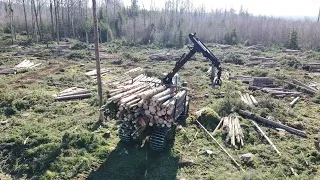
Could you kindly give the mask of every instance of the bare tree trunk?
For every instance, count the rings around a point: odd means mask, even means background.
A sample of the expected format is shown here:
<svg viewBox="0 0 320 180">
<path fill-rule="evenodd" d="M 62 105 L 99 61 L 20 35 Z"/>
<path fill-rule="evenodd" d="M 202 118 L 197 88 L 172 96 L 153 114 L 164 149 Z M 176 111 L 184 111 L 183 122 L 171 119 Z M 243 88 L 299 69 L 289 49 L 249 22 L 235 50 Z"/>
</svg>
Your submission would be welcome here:
<svg viewBox="0 0 320 180">
<path fill-rule="evenodd" d="M 71 22 L 72 28 L 73 38 L 75 38 L 75 34 L 74 21 L 74 15 L 70 15 L 73 16 L 71 18 Z"/>
<path fill-rule="evenodd" d="M 56 22 L 55 20 L 56 24 L 56 40 L 59 45 L 60 38 L 59 35 L 59 23 L 58 14 L 59 12 L 57 0 L 52 0 L 54 1 L 55 11 L 55 18 Z"/>
<path fill-rule="evenodd" d="M 65 20 L 65 4 L 63 3 L 66 3 L 62 0 L 61 0 L 61 4 L 60 2 L 61 8 L 61 20 L 62 26 L 61 26 L 63 29 L 62 28 L 63 32 L 63 36 L 66 37 L 66 33 Z"/>
<path fill-rule="evenodd" d="M 51 32 L 52 40 L 53 40 L 55 35 L 54 34 L 54 26 L 53 13 L 52 0 L 50 0 L 50 9 L 51 23 Z"/>
<path fill-rule="evenodd" d="M 13 40 L 14 36 L 13 21 L 13 11 L 12 7 L 11 0 L 9 0 L 9 9 L 10 23 L 11 38 L 11 41 L 12 45 L 14 41 Z"/>
<path fill-rule="evenodd" d="M 38 10 L 39 20 L 39 24 L 40 32 L 42 32 L 38 34 L 40 34 L 40 40 L 44 39 L 43 38 L 43 33 L 42 35 L 43 29 L 43 25 L 41 13 L 41 7 L 40 0 L 38 0 Z"/>
<path fill-rule="evenodd" d="M 34 8 L 33 3 L 33 1 L 31 0 L 31 7 L 30 5 L 31 9 L 31 13 L 32 27 L 32 39 L 35 39 L 35 33 L 36 35 L 35 26 L 34 17 L 34 13 L 33 6 Z"/>
<path fill-rule="evenodd" d="M 29 34 L 27 22 L 27 18 L 25 4 L 25 0 L 23 0 L 23 6 L 24 14 L 25 22 L 25 26 L 28 37 L 29 37 Z"/>
<path fill-rule="evenodd" d="M 42 39 L 41 32 L 38 21 L 38 14 L 37 9 L 35 3 L 35 2 L 36 1 L 32 0 L 33 2 L 33 8 L 35 15 L 36 24 L 40 38 L 41 39 Z"/>
<path fill-rule="evenodd" d="M 136 41 L 136 18 L 134 15 L 134 20 L 133 24 L 134 22 L 133 27 L 134 25 L 133 30 L 133 41 L 135 45 Z"/>
<path fill-rule="evenodd" d="M 103 103 L 102 99 L 102 95 L 101 78 L 100 66 L 99 51 L 99 43 L 98 26 L 96 10 L 96 0 L 92 0 L 93 15 L 94 25 L 94 31 L 95 49 L 96 64 L 97 78 L 98 89 L 99 103 L 99 107 L 102 107 L 102 103 Z M 100 113 L 99 121 L 100 125 L 103 120 L 103 115 Z"/>
<path fill-rule="evenodd" d="M 318 23 L 320 19 L 320 8 L 319 6 L 319 10 L 318 19 Z"/>
<path fill-rule="evenodd" d="M 40 31 L 43 32 L 43 23 L 41 13 L 41 7 L 40 0 L 38 0 L 38 8 L 39 22 Z M 40 35 L 40 39 L 44 38 L 43 37 L 42 32 Z"/>
</svg>

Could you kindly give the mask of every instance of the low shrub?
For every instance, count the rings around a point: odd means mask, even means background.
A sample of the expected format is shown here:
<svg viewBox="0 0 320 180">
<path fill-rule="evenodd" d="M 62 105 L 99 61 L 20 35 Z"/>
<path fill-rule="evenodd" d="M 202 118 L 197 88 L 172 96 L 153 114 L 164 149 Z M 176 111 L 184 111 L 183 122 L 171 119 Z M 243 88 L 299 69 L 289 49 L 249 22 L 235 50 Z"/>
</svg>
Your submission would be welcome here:
<svg viewBox="0 0 320 180">
<path fill-rule="evenodd" d="M 77 43 L 70 48 L 73 50 L 82 50 L 88 48 L 88 46 L 84 43 L 81 42 Z"/>
<path fill-rule="evenodd" d="M 244 60 L 242 56 L 238 54 L 230 53 L 224 57 L 223 60 L 225 63 L 231 63 L 239 65 L 243 65 L 244 64 Z"/>
</svg>

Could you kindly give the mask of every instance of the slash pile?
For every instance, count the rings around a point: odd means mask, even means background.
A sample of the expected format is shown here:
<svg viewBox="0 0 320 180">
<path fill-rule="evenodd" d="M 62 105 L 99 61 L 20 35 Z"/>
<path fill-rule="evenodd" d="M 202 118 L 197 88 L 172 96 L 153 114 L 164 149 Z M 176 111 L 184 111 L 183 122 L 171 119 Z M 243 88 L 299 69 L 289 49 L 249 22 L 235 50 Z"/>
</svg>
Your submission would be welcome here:
<svg viewBox="0 0 320 180">
<path fill-rule="evenodd" d="M 170 127 L 174 124 L 176 119 L 183 113 L 185 105 L 185 99 L 187 95 L 187 91 L 176 87 L 168 87 L 161 84 L 161 80 L 156 78 L 148 77 L 143 74 L 141 74 L 134 78 L 123 82 L 115 83 L 114 82 L 110 83 L 111 87 L 108 91 L 108 103 L 103 107 L 105 110 L 105 115 L 108 119 L 115 118 L 123 121 L 126 127 L 133 130 L 137 130 L 144 129 L 149 126 Z"/>
</svg>

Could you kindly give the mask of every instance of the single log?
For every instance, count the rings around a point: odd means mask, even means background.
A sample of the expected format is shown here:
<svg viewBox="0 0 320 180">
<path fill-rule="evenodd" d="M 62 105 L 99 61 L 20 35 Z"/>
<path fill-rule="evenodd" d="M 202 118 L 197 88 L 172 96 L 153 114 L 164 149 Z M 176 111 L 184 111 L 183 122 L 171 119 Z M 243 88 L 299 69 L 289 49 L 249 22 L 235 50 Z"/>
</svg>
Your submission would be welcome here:
<svg viewBox="0 0 320 180">
<path fill-rule="evenodd" d="M 18 72 L 16 70 L 10 69 L 0 69 L 0 74 L 6 75 L 11 74 L 15 74 Z"/>
<path fill-rule="evenodd" d="M 225 117 L 223 122 L 222 129 L 223 134 L 224 134 L 228 133 L 230 129 L 229 126 L 229 117 Z"/>
<path fill-rule="evenodd" d="M 214 131 L 212 133 L 213 136 L 217 130 L 218 130 L 223 122 L 225 117 L 224 117 L 222 118 L 221 119 L 219 123 L 216 127 Z"/>
<path fill-rule="evenodd" d="M 298 101 L 300 98 L 299 96 L 297 97 L 290 103 L 290 107 L 294 107 L 294 106 Z"/>
<path fill-rule="evenodd" d="M 278 154 L 279 155 L 281 156 L 281 154 L 271 140 L 264 132 L 259 126 L 257 123 L 252 120 L 251 121 L 251 122 L 260 132 L 262 134 L 272 147 Z"/>
<path fill-rule="evenodd" d="M 156 112 L 156 107 L 154 106 L 149 106 L 149 108 L 148 108 L 151 114 L 155 114 Z"/>
<path fill-rule="evenodd" d="M 297 129 L 284 125 L 277 122 L 272 121 L 266 118 L 261 117 L 256 115 L 252 113 L 247 111 L 239 110 L 239 114 L 246 116 L 254 120 L 259 121 L 272 126 L 274 127 L 283 129 L 289 132 L 297 135 L 303 137 L 307 137 L 307 134 L 303 131 Z"/>
<path fill-rule="evenodd" d="M 166 87 L 164 86 L 159 86 L 161 87 L 154 88 L 147 91 L 143 92 L 142 93 L 137 96 L 139 96 L 143 99 L 147 99 L 156 94 L 166 89 Z"/>
<path fill-rule="evenodd" d="M 149 110 L 145 110 L 144 113 L 145 115 L 150 116 L 151 114 Z"/>
<path fill-rule="evenodd" d="M 197 120 L 196 121 L 205 132 L 216 142 L 214 143 L 217 143 L 220 148 L 227 154 L 238 167 L 243 171 L 244 171 L 242 167 L 241 168 L 240 164 L 238 164 L 236 160 L 222 147 L 224 146 L 221 146 L 219 142 L 213 137 L 201 123 Z"/>
<path fill-rule="evenodd" d="M 142 86 L 141 89 L 137 90 L 139 91 L 133 92 L 135 93 L 125 98 L 123 98 L 119 101 L 124 104 L 136 98 L 137 98 L 137 94 L 145 91 L 148 90 L 149 87 L 147 86 Z"/>
<path fill-rule="evenodd" d="M 254 105 L 252 101 L 249 94 L 247 92 L 245 95 L 245 98 L 249 104 L 247 105 L 251 106 L 255 106 Z"/>
<path fill-rule="evenodd" d="M 138 103 L 140 100 L 140 98 L 135 98 L 137 99 L 133 99 L 133 100 L 126 103 L 125 106 L 129 106 L 133 104 L 136 104 L 136 102 L 138 107 Z"/>
<path fill-rule="evenodd" d="M 258 106 L 258 102 L 257 101 L 253 95 L 250 95 L 250 97 L 252 101 L 255 106 Z"/>
<path fill-rule="evenodd" d="M 144 100 L 142 98 L 138 103 L 138 107 L 142 107 L 144 102 Z"/>
<path fill-rule="evenodd" d="M 230 130 L 228 136 L 229 137 L 231 141 L 231 145 L 235 146 L 235 133 L 234 122 L 234 118 L 230 116 L 229 123 Z"/>
<path fill-rule="evenodd" d="M 66 96 L 58 97 L 57 96 L 55 100 L 58 101 L 64 101 L 76 99 L 80 99 L 89 98 L 91 97 L 91 93 L 87 94 L 81 94 Z"/>
<path fill-rule="evenodd" d="M 160 98 L 170 94 L 173 94 L 174 93 L 173 89 L 169 88 L 168 89 L 161 92 L 155 95 L 151 98 L 152 100 L 158 102 L 157 100 Z"/>
<path fill-rule="evenodd" d="M 68 96 L 80 94 L 88 94 L 92 92 L 92 91 L 84 89 L 77 89 L 79 90 L 75 90 L 67 93 L 60 93 L 59 92 L 58 97 Z"/>
<path fill-rule="evenodd" d="M 166 101 L 174 96 L 174 94 L 168 94 L 168 95 L 161 97 L 155 101 L 160 104 L 161 103 L 165 102 Z"/>
</svg>

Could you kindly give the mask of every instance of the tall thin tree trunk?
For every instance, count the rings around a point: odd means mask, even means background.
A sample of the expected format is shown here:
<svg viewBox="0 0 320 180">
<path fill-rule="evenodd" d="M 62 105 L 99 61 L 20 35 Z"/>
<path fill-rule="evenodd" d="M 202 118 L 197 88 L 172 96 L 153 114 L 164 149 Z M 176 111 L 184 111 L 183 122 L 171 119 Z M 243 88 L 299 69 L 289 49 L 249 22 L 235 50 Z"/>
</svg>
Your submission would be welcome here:
<svg viewBox="0 0 320 180">
<path fill-rule="evenodd" d="M 35 39 L 36 34 L 35 36 L 36 33 L 35 28 L 34 13 L 33 6 L 34 8 L 33 3 L 33 1 L 31 0 L 31 13 L 32 27 L 32 39 Z"/>
<path fill-rule="evenodd" d="M 102 93 L 101 80 L 100 67 L 99 50 L 99 44 L 98 26 L 96 10 L 96 0 L 92 0 L 93 15 L 94 25 L 94 31 L 95 49 L 96 64 L 97 78 L 98 89 L 99 103 L 99 107 L 102 107 L 102 102 L 103 104 L 102 97 Z M 100 113 L 99 121 L 100 125 L 103 120 L 103 116 L 101 112 Z"/>
<path fill-rule="evenodd" d="M 28 28 L 27 18 L 25 4 L 25 0 L 23 0 L 23 6 L 24 14 L 25 22 L 25 26 L 28 37 L 29 37 L 29 33 Z"/>
<path fill-rule="evenodd" d="M 43 32 L 43 25 L 41 11 L 41 7 L 40 0 L 38 0 L 38 9 L 39 21 L 40 31 Z M 40 39 L 44 38 L 43 37 L 41 33 L 40 35 Z"/>
<path fill-rule="evenodd" d="M 67 0 L 67 22 L 68 26 L 67 24 L 68 36 L 71 34 L 69 32 L 71 31 L 70 24 L 71 26 L 70 13 L 70 0 Z M 73 1 L 71 0 L 71 4 L 73 4 Z M 73 32 L 73 29 L 72 30 Z"/>
<path fill-rule="evenodd" d="M 10 24 L 11 38 L 11 42 L 13 45 L 14 40 L 12 39 L 14 39 L 14 35 L 13 22 L 13 11 L 12 7 L 11 0 L 9 0 L 9 14 L 10 18 L 9 16 L 10 20 Z"/>
<path fill-rule="evenodd" d="M 54 1 L 55 11 L 55 18 L 56 22 L 55 20 L 56 24 L 56 40 L 59 45 L 60 38 L 59 35 L 59 24 L 58 13 L 59 13 L 58 9 L 58 5 L 57 0 L 52 0 Z"/>
<path fill-rule="evenodd" d="M 134 15 L 134 20 L 133 24 L 134 22 L 133 27 L 134 25 L 133 30 L 133 42 L 135 45 L 136 41 L 136 18 Z"/>
<path fill-rule="evenodd" d="M 318 23 L 320 19 L 320 8 L 319 6 L 319 10 L 318 19 Z"/>
<path fill-rule="evenodd" d="M 61 0 L 61 3 L 59 4 L 63 5 L 61 7 L 61 20 L 62 26 L 61 26 L 63 29 L 62 28 L 63 32 L 63 36 L 66 37 L 66 33 L 65 20 L 65 5 L 63 0 Z"/>
<path fill-rule="evenodd" d="M 51 23 L 51 33 L 52 39 L 53 41 L 55 36 L 54 33 L 54 26 L 53 13 L 52 0 L 50 0 L 50 9 Z"/>
<path fill-rule="evenodd" d="M 32 0 L 33 1 L 33 5 L 34 7 L 33 8 L 35 15 L 36 20 L 35 18 L 36 22 L 36 24 L 40 38 L 41 39 L 42 39 L 41 32 L 39 25 L 38 18 L 38 13 L 36 7 L 35 2 L 36 1 Z"/>
<path fill-rule="evenodd" d="M 71 22 L 72 28 L 73 38 L 75 38 L 75 34 L 74 21 L 74 15 L 70 15 L 73 16 L 71 18 Z"/>
</svg>

